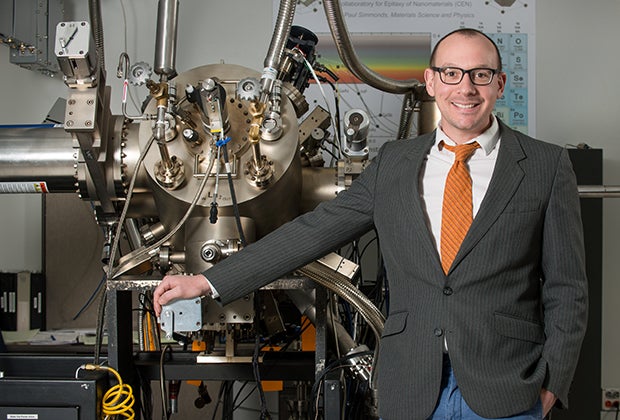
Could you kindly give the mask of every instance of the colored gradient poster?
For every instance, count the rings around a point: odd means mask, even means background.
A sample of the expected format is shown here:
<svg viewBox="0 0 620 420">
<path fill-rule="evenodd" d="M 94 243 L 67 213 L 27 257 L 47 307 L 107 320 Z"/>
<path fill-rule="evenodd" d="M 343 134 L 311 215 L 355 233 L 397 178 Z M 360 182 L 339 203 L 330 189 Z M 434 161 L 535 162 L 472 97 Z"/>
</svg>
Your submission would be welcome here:
<svg viewBox="0 0 620 420">
<path fill-rule="evenodd" d="M 497 103 L 496 114 L 510 126 L 531 135 L 535 135 L 535 101 L 528 98 L 535 98 L 535 53 L 534 49 L 535 1 L 505 0 L 459 0 L 403 1 L 381 0 L 366 1 L 340 0 L 344 16 L 356 54 L 367 67 L 384 76 L 400 80 L 413 79 L 423 82 L 423 71 L 427 67 L 432 47 L 444 35 L 459 27 L 473 27 L 486 33 L 498 43 L 508 80 L 504 97 Z M 395 138 L 398 130 L 403 96 L 379 91 L 362 83 L 343 67 L 332 39 L 322 0 L 303 0 L 298 3 L 293 24 L 307 28 L 318 36 L 317 60 L 337 75 L 339 79 L 337 83 L 341 115 L 353 108 L 363 109 L 370 117 L 370 134 L 368 139 L 372 157 L 384 142 Z M 319 105 L 334 112 L 334 90 L 324 84 L 322 91 L 314 84 L 304 92 L 311 105 Z M 280 0 L 273 0 L 274 20 L 278 12 Z M 413 126 L 411 134 L 416 134 L 417 127 Z"/>
<path fill-rule="evenodd" d="M 386 77 L 401 80 L 414 78 L 421 81 L 428 62 L 430 39 L 430 34 L 396 34 L 374 33 L 352 33 L 351 37 L 356 52 L 363 63 L 374 71 Z M 362 83 L 343 66 L 330 34 L 317 34 L 319 41 L 317 45 L 318 61 L 332 70 L 339 78 L 338 82 L 342 84 L 357 83 Z"/>
</svg>

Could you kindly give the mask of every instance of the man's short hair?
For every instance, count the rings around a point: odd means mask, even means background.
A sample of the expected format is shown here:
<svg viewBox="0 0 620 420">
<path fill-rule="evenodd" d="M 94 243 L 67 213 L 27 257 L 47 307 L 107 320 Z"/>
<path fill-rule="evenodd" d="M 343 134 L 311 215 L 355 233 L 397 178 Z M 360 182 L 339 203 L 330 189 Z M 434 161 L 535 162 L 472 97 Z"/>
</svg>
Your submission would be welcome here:
<svg viewBox="0 0 620 420">
<path fill-rule="evenodd" d="M 498 61 L 498 70 L 502 72 L 502 61 L 500 52 L 494 40 L 484 33 L 476 29 L 470 28 L 460 28 L 449 33 L 441 38 L 437 43 L 433 49 L 431 54 L 430 61 L 430 65 L 431 67 L 435 66 L 435 60 L 436 52 L 441 43 L 447 38 L 455 34 L 459 34 L 468 37 L 472 37 L 481 36 L 489 40 L 495 49 Z"/>
</svg>

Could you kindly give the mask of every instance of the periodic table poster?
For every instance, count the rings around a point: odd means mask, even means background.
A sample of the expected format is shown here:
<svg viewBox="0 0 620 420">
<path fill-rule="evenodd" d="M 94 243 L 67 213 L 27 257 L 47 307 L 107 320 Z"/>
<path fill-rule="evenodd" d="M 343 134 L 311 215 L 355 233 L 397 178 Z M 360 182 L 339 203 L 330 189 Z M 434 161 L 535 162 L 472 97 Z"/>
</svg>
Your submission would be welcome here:
<svg viewBox="0 0 620 420">
<path fill-rule="evenodd" d="M 436 0 L 426 1 L 400 0 L 341 0 L 340 2 L 355 51 L 362 62 L 371 69 L 384 76 L 400 80 L 413 79 L 423 82 L 423 71 L 427 67 L 433 45 L 444 35 L 460 27 L 471 27 L 482 31 L 496 41 L 502 55 L 503 67 L 507 75 L 507 85 L 503 98 L 497 102 L 495 113 L 508 125 L 530 135 L 535 135 L 535 53 L 534 49 L 535 11 L 535 0 Z M 403 95 L 385 93 L 363 84 L 344 68 L 333 43 L 322 2 L 318 0 L 301 0 L 297 6 L 293 24 L 307 28 L 318 36 L 317 60 L 337 74 L 341 116 L 352 107 L 367 111 L 371 121 L 369 144 L 372 156 L 384 142 L 396 138 Z M 323 88 L 324 95 L 314 85 L 304 92 L 311 104 L 334 107 L 330 88 Z M 274 0 L 274 20 L 277 15 L 280 1 Z"/>
</svg>

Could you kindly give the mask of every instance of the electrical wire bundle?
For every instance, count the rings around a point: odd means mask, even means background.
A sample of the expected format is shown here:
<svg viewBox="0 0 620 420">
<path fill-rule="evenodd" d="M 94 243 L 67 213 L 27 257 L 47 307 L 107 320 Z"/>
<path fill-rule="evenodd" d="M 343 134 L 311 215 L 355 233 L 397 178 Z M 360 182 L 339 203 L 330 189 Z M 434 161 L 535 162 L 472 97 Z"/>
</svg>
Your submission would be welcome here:
<svg viewBox="0 0 620 420">
<path fill-rule="evenodd" d="M 320 394 L 321 396 L 320 390 L 328 374 L 340 369 L 347 368 L 351 366 L 346 362 L 350 359 L 355 358 L 359 358 L 373 355 L 373 351 L 365 351 L 363 352 L 351 353 L 340 358 L 330 363 L 320 374 L 313 386 L 311 394 L 312 398 L 311 410 L 311 414 L 310 418 L 317 420 L 319 419 L 320 412 L 319 408 Z"/>
<path fill-rule="evenodd" d="M 140 349 L 146 351 L 158 351 L 160 348 L 160 330 L 156 318 L 151 299 L 145 293 L 141 293 L 139 296 L 140 309 L 139 307 L 139 322 L 138 326 Z"/>
</svg>

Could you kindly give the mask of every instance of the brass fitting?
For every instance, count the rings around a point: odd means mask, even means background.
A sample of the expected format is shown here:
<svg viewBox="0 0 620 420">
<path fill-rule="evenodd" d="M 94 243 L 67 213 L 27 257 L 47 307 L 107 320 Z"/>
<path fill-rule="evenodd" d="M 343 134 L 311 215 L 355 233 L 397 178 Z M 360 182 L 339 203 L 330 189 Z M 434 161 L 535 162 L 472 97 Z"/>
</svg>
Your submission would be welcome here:
<svg viewBox="0 0 620 420">
<path fill-rule="evenodd" d="M 164 82 L 157 83 L 149 79 L 146 81 L 146 85 L 149 90 L 152 97 L 157 100 L 157 107 L 162 106 L 168 108 L 168 101 L 169 97 L 168 90 L 168 83 Z"/>
<path fill-rule="evenodd" d="M 265 103 L 256 101 L 252 101 L 249 107 L 249 112 L 252 117 L 250 128 L 248 133 L 250 142 L 254 144 L 260 142 L 260 130 L 264 116 L 264 112 L 266 107 Z"/>
</svg>

